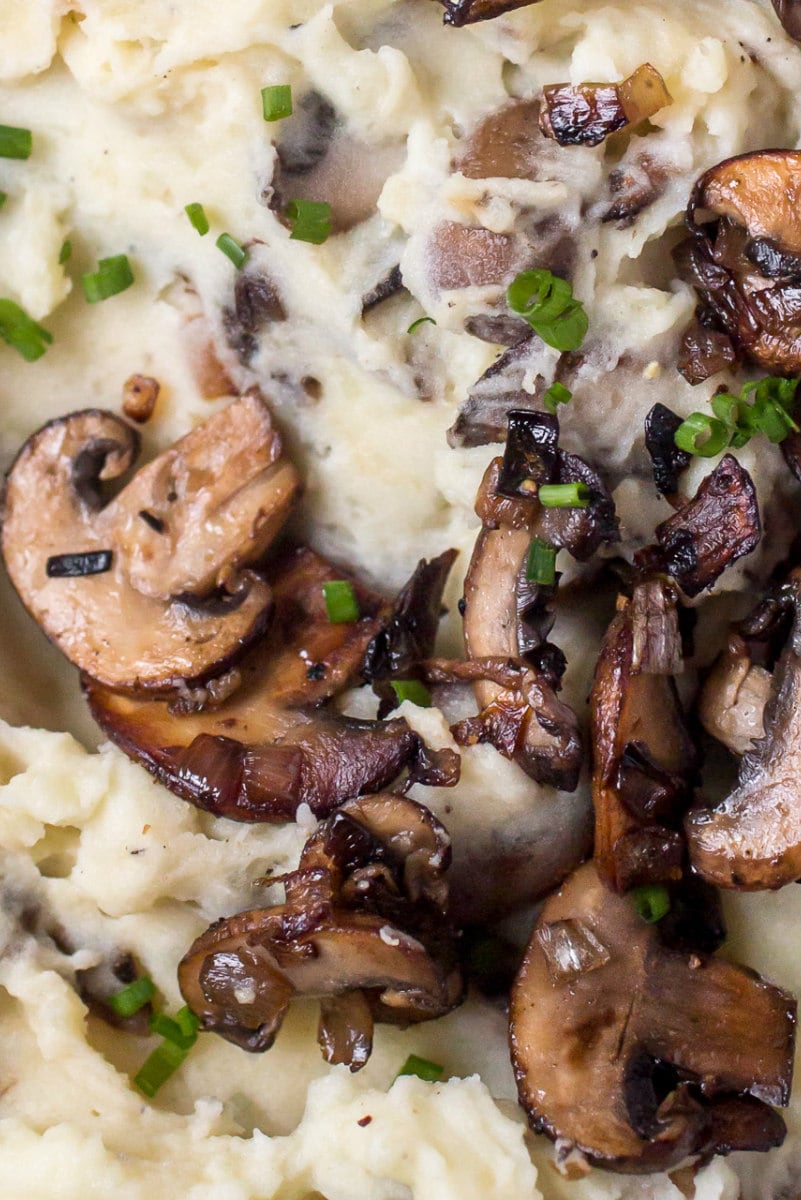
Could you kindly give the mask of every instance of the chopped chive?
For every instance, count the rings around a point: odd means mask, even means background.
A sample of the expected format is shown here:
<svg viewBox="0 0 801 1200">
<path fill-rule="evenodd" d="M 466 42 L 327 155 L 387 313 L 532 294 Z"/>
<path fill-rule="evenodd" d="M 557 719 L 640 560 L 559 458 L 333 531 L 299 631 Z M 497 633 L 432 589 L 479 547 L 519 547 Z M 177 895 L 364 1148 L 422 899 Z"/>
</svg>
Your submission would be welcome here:
<svg viewBox="0 0 801 1200">
<path fill-rule="evenodd" d="M 223 233 L 218 238 L 215 245 L 226 255 L 237 269 L 241 269 L 247 260 L 248 256 L 248 252 L 228 233 Z"/>
<path fill-rule="evenodd" d="M 322 589 L 329 621 L 334 624 L 348 623 L 356 621 L 360 618 L 360 608 L 352 585 L 349 581 L 337 580 L 323 582 Z"/>
<path fill-rule="evenodd" d="M 134 282 L 134 275 L 127 255 L 122 254 L 99 260 L 97 272 L 84 274 L 81 281 L 86 300 L 93 304 L 110 298 L 128 289 Z"/>
<path fill-rule="evenodd" d="M 200 1020 L 189 1006 L 184 1005 L 178 1012 L 175 1019 L 183 1037 L 196 1039 L 200 1026 Z"/>
<path fill-rule="evenodd" d="M 660 921 L 670 911 L 671 905 L 669 894 L 667 888 L 661 885 L 648 885 L 636 888 L 631 892 L 637 912 L 641 919 L 650 924 L 654 924 Z"/>
<path fill-rule="evenodd" d="M 164 1040 L 148 1057 L 134 1079 L 135 1086 L 145 1095 L 152 1098 L 169 1078 L 176 1072 L 186 1059 L 188 1049 L 171 1040 Z"/>
<path fill-rule="evenodd" d="M 188 1050 L 196 1042 L 200 1023 L 196 1016 L 188 1006 L 183 1006 L 174 1019 L 162 1013 L 154 1014 L 151 1018 L 149 1023 L 150 1031 Z"/>
<path fill-rule="evenodd" d="M 0 125 L 0 157 L 16 159 L 28 159 L 32 152 L 32 134 L 30 130 L 22 128 Z"/>
<path fill-rule="evenodd" d="M 68 239 L 63 242 L 60 250 L 58 260 L 59 265 L 65 265 L 70 260 L 72 253 L 72 242 Z"/>
<path fill-rule="evenodd" d="M 144 975 L 119 992 L 111 996 L 108 1001 L 109 1005 L 120 1018 L 127 1018 L 134 1015 L 152 999 L 156 992 L 152 979 Z"/>
<path fill-rule="evenodd" d="M 714 457 L 723 451 L 729 443 L 730 431 L 723 421 L 699 412 L 695 412 L 685 419 L 675 432 L 674 441 L 678 448 L 692 455 L 703 457 Z"/>
<path fill-rule="evenodd" d="M 415 1076 L 425 1081 L 436 1082 L 441 1078 L 444 1072 L 444 1066 L 416 1055 L 410 1054 L 395 1078 L 406 1076 Z"/>
<path fill-rule="evenodd" d="M 555 566 L 557 551 L 555 547 L 535 537 L 531 543 L 527 560 L 526 577 L 528 581 L 551 587 L 555 582 Z"/>
<path fill-rule="evenodd" d="M 0 299 L 0 338 L 19 352 L 26 361 L 33 362 L 41 357 L 53 340 L 52 335 L 44 328 L 36 322 L 15 302 L 7 299 Z"/>
<path fill-rule="evenodd" d="M 541 504 L 545 507 L 560 508 L 575 507 L 584 508 L 588 506 L 590 499 L 590 489 L 582 482 L 563 484 L 542 484 L 538 490 L 538 497 Z"/>
<path fill-rule="evenodd" d="M 325 202 L 294 200 L 287 205 L 286 213 L 291 225 L 291 239 L 304 241 L 313 244 L 323 244 L 331 233 L 332 224 L 331 205 Z"/>
<path fill-rule="evenodd" d="M 543 406 L 550 414 L 556 414 L 559 404 L 568 404 L 572 398 L 572 392 L 566 387 L 558 382 L 553 382 L 543 395 Z"/>
<path fill-rule="evenodd" d="M 194 202 L 186 205 L 184 210 L 189 219 L 191 224 L 200 236 L 204 236 L 209 232 L 210 226 L 208 219 L 202 204 Z"/>
<path fill-rule="evenodd" d="M 265 121 L 272 122 L 291 116 L 293 111 L 292 92 L 291 85 L 271 85 L 261 89 L 263 116 Z"/>
<path fill-rule="evenodd" d="M 390 685 L 395 694 L 399 704 L 407 700 L 419 707 L 427 708 L 432 706 L 432 700 L 429 690 L 420 680 L 411 679 L 409 680 L 393 680 Z"/>
<path fill-rule="evenodd" d="M 0 191 L 0 210 L 4 206 L 8 198 L 7 192 Z"/>
<path fill-rule="evenodd" d="M 522 271 L 507 288 L 507 301 L 511 309 L 522 316 L 539 336 L 549 345 L 562 352 L 576 350 L 581 346 L 588 330 L 588 319 L 582 304 L 574 298 L 571 283 L 544 269 Z"/>
<path fill-rule="evenodd" d="M 436 320 L 428 316 L 424 316 L 411 323 L 407 330 L 407 334 L 412 334 L 421 326 L 427 323 L 435 325 L 437 324 Z"/>
</svg>

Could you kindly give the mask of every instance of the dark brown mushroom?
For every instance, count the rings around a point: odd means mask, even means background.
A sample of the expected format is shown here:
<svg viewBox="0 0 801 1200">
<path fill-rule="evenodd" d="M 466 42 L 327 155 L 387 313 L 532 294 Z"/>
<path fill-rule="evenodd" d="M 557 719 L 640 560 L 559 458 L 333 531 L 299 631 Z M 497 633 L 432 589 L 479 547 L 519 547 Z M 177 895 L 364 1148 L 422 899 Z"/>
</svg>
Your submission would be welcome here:
<svg viewBox="0 0 801 1200">
<path fill-rule="evenodd" d="M 801 152 L 790 150 L 765 150 L 726 160 L 704 174 L 695 185 L 687 210 L 690 237 L 674 253 L 681 277 L 696 287 L 702 299 L 696 315 L 703 329 L 716 331 L 732 345 L 718 339 L 719 352 L 711 356 L 708 373 L 720 368 L 718 364 L 736 354 L 778 374 L 797 375 L 801 370 L 801 225 L 796 198 L 801 191 Z M 694 383 L 704 376 L 704 360 L 684 349 L 680 366 L 692 368 L 687 377 Z"/>
<path fill-rule="evenodd" d="M 632 1174 L 668 1170 L 690 1155 L 726 1154 L 735 1150 L 768 1150 L 782 1143 L 785 1133 L 783 1118 L 767 1106 L 788 1104 L 792 1074 L 796 1005 L 793 997 L 745 968 L 709 955 L 700 945 L 692 952 L 666 944 L 659 926 L 643 922 L 629 898 L 615 896 L 604 887 L 593 863 L 582 867 L 545 903 L 511 995 L 510 1041 L 520 1100 L 535 1130 L 566 1141 L 596 1165 Z"/>
<path fill-rule="evenodd" d="M 242 568 L 260 558 L 287 518 L 300 486 L 296 470 L 282 455 L 281 441 L 262 399 L 255 393 L 246 395 L 196 429 L 141 470 L 113 499 L 104 503 L 103 486 L 123 476 L 134 464 L 140 444 L 134 430 L 112 414 L 92 409 L 53 421 L 26 441 L 9 474 L 4 498 L 2 549 L 11 580 L 34 618 L 71 661 L 107 687 L 169 691 L 224 674 L 264 630 L 272 602 L 265 580 Z"/>
<path fill-rule="evenodd" d="M 797 41 L 801 41 L 801 0 L 772 0 L 773 6 L 783 27 L 789 36 Z"/>
<path fill-rule="evenodd" d="M 274 620 L 266 639 L 240 665 L 240 687 L 215 708 L 178 716 L 167 703 L 116 694 L 85 677 L 84 688 L 94 717 L 112 740 L 175 793 L 205 809 L 232 819 L 258 821 L 292 819 L 299 805 L 306 802 L 317 816 L 327 815 L 345 799 L 383 787 L 420 756 L 421 742 L 404 721 L 365 721 L 345 718 L 323 703 L 350 684 L 360 680 L 366 649 L 390 614 L 390 604 L 309 550 L 300 550 L 272 566 L 268 574 L 275 600 Z M 333 579 L 350 579 L 363 614 L 357 622 L 334 624 L 328 617 L 321 585 Z"/>
<path fill-rule="evenodd" d="M 635 563 L 643 572 L 663 572 L 675 579 L 686 594 L 692 597 L 711 587 L 726 568 L 756 548 L 762 535 L 755 488 L 750 476 L 734 456 L 726 454 L 715 469 L 702 481 L 695 496 L 655 530 L 658 546 L 648 546 L 636 556 Z"/>
<path fill-rule="evenodd" d="M 258 350 L 258 335 L 266 325 L 286 320 L 286 314 L 279 290 L 275 282 L 262 270 L 248 269 L 237 273 L 234 286 L 233 305 L 223 310 L 223 326 L 228 344 L 234 349 L 243 365 L 249 364 Z"/>
<path fill-rule="evenodd" d="M 123 402 L 122 407 L 124 415 L 130 420 L 143 424 L 151 419 L 160 393 L 160 384 L 156 379 L 139 374 L 134 374 L 127 379 L 123 388 Z"/>
<path fill-rule="evenodd" d="M 675 598 L 668 584 L 654 580 L 637 585 L 631 602 L 621 597 L 618 612 L 607 632 L 597 664 L 590 701 L 593 756 L 593 798 L 595 810 L 595 853 L 599 874 L 608 886 L 619 893 L 638 885 L 680 879 L 685 848 L 679 830 L 682 815 L 690 801 L 692 780 L 697 766 L 697 753 L 686 727 L 673 676 L 681 664 L 681 649 Z"/>
<path fill-rule="evenodd" d="M 776 889 L 801 877 L 801 806 L 797 781 L 801 763 L 801 575 L 793 571 L 789 588 L 794 608 L 794 619 L 789 638 L 773 673 L 770 694 L 763 718 L 764 736 L 746 750 L 741 763 L 736 787 L 722 802 L 710 808 L 699 805 L 688 814 L 685 826 L 691 862 L 695 872 L 719 886 L 749 890 Z"/>
<path fill-rule="evenodd" d="M 555 84 L 544 87 L 540 124 L 543 133 L 563 146 L 585 145 L 597 146 L 612 134 L 646 120 L 672 102 L 661 74 L 650 64 L 646 63 L 637 68 L 629 77 L 617 83 L 601 84 Z"/>
<path fill-rule="evenodd" d="M 656 403 L 647 414 L 645 420 L 645 444 L 652 463 L 655 485 L 658 491 L 676 505 L 680 476 L 690 463 L 692 455 L 676 447 L 675 434 L 682 423 L 682 419 L 661 403 Z"/>
<path fill-rule="evenodd" d="M 539 0 L 437 0 L 445 6 L 444 23 L 456 27 L 461 27 L 465 25 L 494 18 L 508 12 L 539 2 Z"/>
<path fill-rule="evenodd" d="M 599 218 L 604 223 L 614 223 L 620 228 L 629 228 L 639 215 L 659 198 L 664 193 L 669 177 L 666 165 L 647 154 L 639 154 L 630 161 L 626 161 L 609 173 L 608 186 L 612 199 Z"/>
</svg>

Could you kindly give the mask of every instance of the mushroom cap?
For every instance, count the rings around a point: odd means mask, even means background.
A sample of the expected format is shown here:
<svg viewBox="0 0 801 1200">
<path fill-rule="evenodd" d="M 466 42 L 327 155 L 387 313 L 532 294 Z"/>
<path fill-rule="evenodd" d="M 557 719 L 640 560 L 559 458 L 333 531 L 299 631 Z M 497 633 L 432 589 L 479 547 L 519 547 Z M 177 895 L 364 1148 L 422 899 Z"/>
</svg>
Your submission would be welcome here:
<svg viewBox="0 0 801 1200">
<path fill-rule="evenodd" d="M 770 239 L 789 254 L 801 255 L 801 152 L 794 150 L 761 150 L 730 158 L 713 167 L 700 177 L 693 190 L 689 210 L 692 216 L 698 210 L 708 209 L 718 217 L 727 217 L 746 229 L 750 238 Z"/>
<path fill-rule="evenodd" d="M 511 995 L 510 1044 L 521 1103 L 535 1129 L 568 1141 L 593 1162 L 622 1172 L 648 1172 L 670 1169 L 691 1154 L 725 1153 L 737 1149 L 768 1149 L 780 1144 L 785 1133 L 783 1120 L 765 1105 L 788 1103 L 792 1073 L 796 1005 L 793 997 L 744 968 L 699 952 L 693 954 L 664 945 L 658 926 L 643 922 L 630 899 L 617 897 L 604 886 L 593 863 L 581 867 L 547 902 L 539 918 Z"/>
<path fill-rule="evenodd" d="M 3 506 L 2 550 L 11 580 L 26 606 L 48 636 L 75 665 L 109 687 L 168 691 L 224 673 L 265 629 L 271 610 L 270 589 L 262 579 L 246 571 L 233 577 L 222 595 L 198 596 L 185 587 L 169 599 L 144 592 L 137 585 L 137 570 L 130 574 L 130 537 L 120 546 L 115 540 L 132 519 L 141 529 L 142 544 L 160 536 L 139 515 L 138 501 L 146 498 L 133 481 L 133 504 L 128 506 L 125 489 L 104 506 L 100 488 L 122 476 L 132 466 L 140 447 L 137 433 L 115 415 L 99 410 L 87 410 L 50 422 L 25 442 L 8 475 Z M 111 567 L 101 573 L 64 578 L 48 575 L 48 562 L 60 556 L 101 552 Z M 239 566 L 237 541 L 228 550 Z M 196 440 L 200 430 L 188 436 Z"/>
</svg>

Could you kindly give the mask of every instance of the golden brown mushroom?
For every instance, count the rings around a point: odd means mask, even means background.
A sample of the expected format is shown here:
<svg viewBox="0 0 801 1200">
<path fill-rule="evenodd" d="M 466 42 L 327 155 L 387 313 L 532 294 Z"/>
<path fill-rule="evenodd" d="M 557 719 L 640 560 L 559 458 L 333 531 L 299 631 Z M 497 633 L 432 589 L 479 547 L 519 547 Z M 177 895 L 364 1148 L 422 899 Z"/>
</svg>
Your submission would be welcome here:
<svg viewBox="0 0 801 1200">
<path fill-rule="evenodd" d="M 612 134 L 647 119 L 672 102 L 661 74 L 648 62 L 639 67 L 628 77 L 618 83 L 601 84 L 585 83 L 577 85 L 563 84 L 548 85 L 543 90 L 543 104 L 540 116 L 540 125 L 545 136 L 553 138 L 562 146 L 584 145 L 596 146 Z"/>
</svg>

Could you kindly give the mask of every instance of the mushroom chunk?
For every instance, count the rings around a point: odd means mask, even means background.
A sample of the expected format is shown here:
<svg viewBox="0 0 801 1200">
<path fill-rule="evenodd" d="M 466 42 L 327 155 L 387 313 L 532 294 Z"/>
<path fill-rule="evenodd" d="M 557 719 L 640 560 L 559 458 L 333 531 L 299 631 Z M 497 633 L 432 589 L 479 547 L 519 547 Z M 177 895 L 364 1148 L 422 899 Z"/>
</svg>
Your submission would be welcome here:
<svg viewBox="0 0 801 1200">
<path fill-rule="evenodd" d="M 718 886 L 748 890 L 776 889 L 801 877 L 801 802 L 797 783 L 801 762 L 801 576 L 795 571 L 790 580 L 795 614 L 790 635 L 773 674 L 770 696 L 764 712 L 764 736 L 744 753 L 735 790 L 714 808 L 695 807 L 688 815 L 685 825 L 691 862 L 695 871 Z"/>
<path fill-rule="evenodd" d="M 539 0 L 439 0 L 445 7 L 444 23 L 456 27 L 461 27 L 465 25 L 494 18 L 508 12 L 539 2 Z"/>
<path fill-rule="evenodd" d="M 692 456 L 675 445 L 675 434 L 682 423 L 682 419 L 661 403 L 656 403 L 648 413 L 645 419 L 645 444 L 652 463 L 655 487 L 673 504 L 678 492 L 680 476 L 690 463 Z"/>
<path fill-rule="evenodd" d="M 712 586 L 726 568 L 756 547 L 762 534 L 755 488 L 749 474 L 732 455 L 725 455 L 713 472 L 703 480 L 694 498 L 656 529 L 657 546 L 647 547 L 637 555 L 636 564 L 641 570 L 667 573 L 676 580 L 686 595 L 693 597 Z"/>
<path fill-rule="evenodd" d="M 785 1121 L 767 1105 L 787 1105 L 791 1085 L 796 1006 L 794 998 L 744 967 L 710 956 L 700 945 L 691 953 L 666 944 L 659 927 L 641 920 L 631 900 L 613 895 L 603 885 L 593 863 L 581 867 L 546 904 L 538 920 L 513 989 L 510 1014 L 510 1042 L 520 1101 L 534 1129 L 567 1141 L 596 1165 L 631 1174 L 669 1170 L 690 1155 L 726 1154 L 736 1150 L 768 1150 L 783 1143 Z"/>
<path fill-rule="evenodd" d="M 617 613 L 607 632 L 597 665 L 590 701 L 593 754 L 593 798 L 595 809 L 595 854 L 601 879 L 616 892 L 623 892 L 636 885 L 680 879 L 684 850 L 679 828 L 682 816 L 690 800 L 692 779 L 697 763 L 696 751 L 686 728 L 673 676 L 682 663 L 675 596 L 665 582 L 654 580 L 637 585 L 631 602 L 620 598 Z"/>
<path fill-rule="evenodd" d="M 773 5 L 784 29 L 791 38 L 801 42 L 801 0 L 772 0 Z"/>
<path fill-rule="evenodd" d="M 771 673 L 762 666 L 752 662 L 747 642 L 736 634 L 732 634 L 724 651 L 714 665 L 703 687 L 699 702 L 698 715 L 706 731 L 725 745 L 733 753 L 740 756 L 754 749 L 755 743 L 764 736 L 764 713 L 771 689 Z"/>
<path fill-rule="evenodd" d="M 706 374 L 711 374 L 726 357 L 744 358 L 774 372 L 794 375 L 801 372 L 801 220 L 795 198 L 801 186 L 801 152 L 789 150 L 764 150 L 724 161 L 704 174 L 695 185 L 686 213 L 691 237 L 676 249 L 676 260 L 682 278 L 696 287 L 702 299 L 696 315 L 701 327 L 728 338 L 729 347 L 720 343 Z M 691 383 L 705 377 L 703 362 L 684 349 L 680 366 Z M 698 216 L 704 213 L 703 223 L 697 223 Z"/>
<path fill-rule="evenodd" d="M 346 718 L 324 703 L 361 676 L 365 650 L 389 616 L 390 604 L 350 578 L 362 615 L 355 623 L 330 623 L 326 609 L 322 584 L 333 579 L 348 579 L 347 574 L 304 548 L 274 565 L 268 573 L 275 599 L 275 618 L 267 638 L 241 663 L 239 689 L 215 708 L 179 715 L 165 703 L 116 694 L 85 677 L 84 687 L 93 715 L 110 739 L 178 795 L 218 815 L 246 821 L 291 820 L 300 804 L 307 803 L 316 815 L 325 816 L 347 798 L 383 787 L 421 756 L 421 742 L 404 721 L 363 721 Z"/>
<path fill-rule="evenodd" d="M 661 74 L 650 64 L 646 63 L 637 68 L 633 74 L 618 83 L 601 84 L 585 83 L 577 85 L 563 84 L 548 85 L 543 90 L 543 104 L 540 116 L 540 126 L 545 136 L 555 139 L 562 146 L 584 145 L 597 146 L 612 134 L 644 121 L 672 102 Z"/>
<path fill-rule="evenodd" d="M 9 574 L 25 605 L 49 637 L 75 665 L 107 687 L 169 691 L 224 674 L 263 631 L 270 613 L 270 591 L 264 580 L 242 568 L 261 557 L 285 521 L 300 487 L 296 471 L 282 456 L 281 441 L 261 396 L 251 392 L 214 416 L 139 471 L 114 499 L 104 502 L 103 487 L 131 469 L 140 448 L 137 434 L 114 414 L 89 409 L 51 422 L 25 442 L 9 474 L 4 501 L 2 547 Z M 61 576 L 55 566 L 66 556 L 96 556 L 101 551 L 106 568 L 100 573 Z"/>
</svg>

